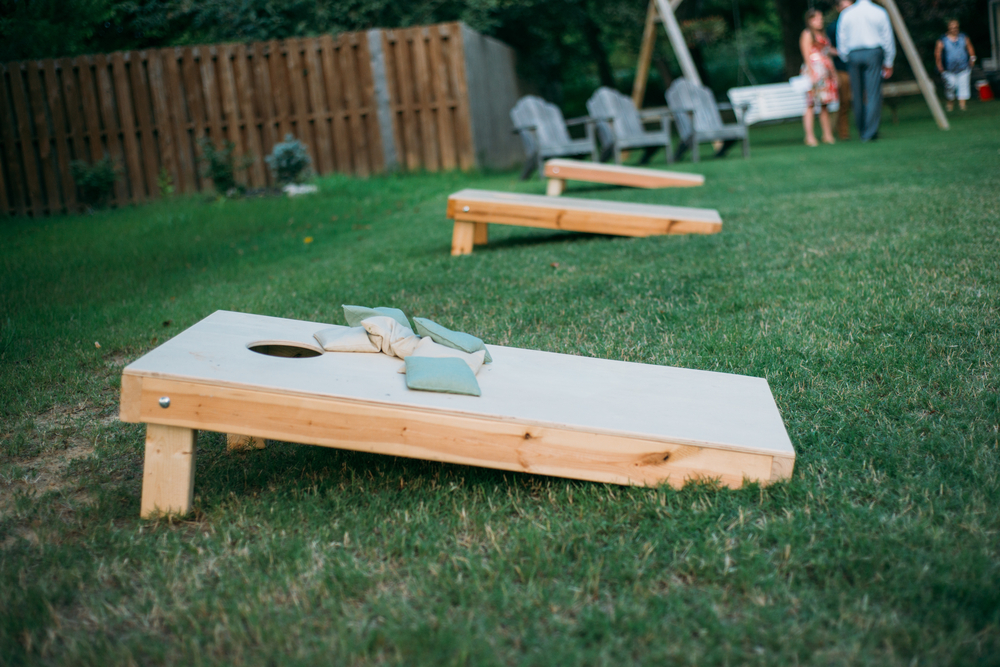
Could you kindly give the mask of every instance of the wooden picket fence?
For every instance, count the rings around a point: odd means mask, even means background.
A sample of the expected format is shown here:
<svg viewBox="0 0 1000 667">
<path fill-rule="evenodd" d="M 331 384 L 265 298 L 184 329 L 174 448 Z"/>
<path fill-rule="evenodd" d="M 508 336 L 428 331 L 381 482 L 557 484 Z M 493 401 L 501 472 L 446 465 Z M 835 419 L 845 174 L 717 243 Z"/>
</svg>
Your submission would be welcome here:
<svg viewBox="0 0 1000 667">
<path fill-rule="evenodd" d="M 157 198 L 168 182 L 178 192 L 196 192 L 212 186 L 199 170 L 199 138 L 207 137 L 218 146 L 227 140 L 234 144 L 237 163 L 249 165 L 236 176 L 248 187 L 270 186 L 273 180 L 262 159 L 289 133 L 307 145 L 317 173 L 340 172 L 364 176 L 393 168 L 434 170 L 472 167 L 475 162 L 465 78 L 460 23 L 395 30 L 381 30 L 278 41 L 169 48 L 6 64 L 0 67 L 0 211 L 11 214 L 43 214 L 79 209 L 70 164 L 74 159 L 92 163 L 108 154 L 122 170 L 113 195 L 117 205 Z"/>
<path fill-rule="evenodd" d="M 383 31 L 387 91 L 390 102 L 398 163 L 410 170 L 423 168 L 433 171 L 440 169 L 471 168 L 476 164 L 471 135 L 467 84 L 460 24 L 453 23 L 435 26 Z"/>
</svg>

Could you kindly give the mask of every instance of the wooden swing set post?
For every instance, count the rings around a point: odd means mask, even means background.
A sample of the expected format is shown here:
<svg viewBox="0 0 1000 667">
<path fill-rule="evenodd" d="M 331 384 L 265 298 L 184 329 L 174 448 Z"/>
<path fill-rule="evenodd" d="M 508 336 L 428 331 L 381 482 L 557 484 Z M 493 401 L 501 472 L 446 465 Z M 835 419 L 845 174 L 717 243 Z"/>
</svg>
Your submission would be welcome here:
<svg viewBox="0 0 1000 667">
<path fill-rule="evenodd" d="M 636 108 L 641 108 L 649 73 L 656 36 L 656 21 L 664 22 L 665 30 L 680 64 L 684 76 L 700 85 L 701 81 L 685 42 L 673 12 L 683 0 L 650 0 L 649 2 L 635 79 L 633 85 L 632 98 Z"/>
<path fill-rule="evenodd" d="M 880 0 L 889 15 L 892 25 L 926 102 L 940 129 L 948 130 L 950 126 L 941 104 L 937 97 L 935 87 L 927 73 L 897 6 L 894 0 Z"/>
<path fill-rule="evenodd" d="M 635 78 L 633 83 L 632 100 L 637 109 L 641 108 L 645 93 L 656 35 L 656 25 L 657 15 L 654 1 L 650 0 L 648 5 L 647 14 L 639 56 Z"/>
</svg>

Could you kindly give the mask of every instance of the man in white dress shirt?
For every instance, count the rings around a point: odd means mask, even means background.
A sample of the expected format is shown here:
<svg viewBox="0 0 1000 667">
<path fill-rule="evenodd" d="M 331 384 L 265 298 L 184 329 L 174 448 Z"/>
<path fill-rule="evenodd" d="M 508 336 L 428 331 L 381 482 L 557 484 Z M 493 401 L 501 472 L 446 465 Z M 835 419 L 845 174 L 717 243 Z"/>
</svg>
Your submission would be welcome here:
<svg viewBox="0 0 1000 667">
<path fill-rule="evenodd" d="M 847 62 L 851 81 L 854 113 L 861 140 L 867 142 L 877 138 L 882 107 L 882 80 L 892 75 L 895 52 L 895 42 L 890 20 L 886 11 L 869 0 L 859 0 L 839 14 L 837 30 L 837 49 L 842 59 Z"/>
</svg>

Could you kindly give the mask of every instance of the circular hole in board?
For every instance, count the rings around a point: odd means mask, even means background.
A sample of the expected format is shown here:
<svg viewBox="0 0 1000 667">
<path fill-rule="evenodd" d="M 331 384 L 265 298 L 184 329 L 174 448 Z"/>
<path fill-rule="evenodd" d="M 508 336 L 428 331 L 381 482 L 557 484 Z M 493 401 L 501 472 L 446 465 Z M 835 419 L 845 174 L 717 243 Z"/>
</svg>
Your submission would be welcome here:
<svg viewBox="0 0 1000 667">
<path fill-rule="evenodd" d="M 268 356 L 293 359 L 318 357 L 323 353 L 321 349 L 302 343 L 287 341 L 262 341 L 248 344 L 247 348 L 253 352 Z"/>
</svg>

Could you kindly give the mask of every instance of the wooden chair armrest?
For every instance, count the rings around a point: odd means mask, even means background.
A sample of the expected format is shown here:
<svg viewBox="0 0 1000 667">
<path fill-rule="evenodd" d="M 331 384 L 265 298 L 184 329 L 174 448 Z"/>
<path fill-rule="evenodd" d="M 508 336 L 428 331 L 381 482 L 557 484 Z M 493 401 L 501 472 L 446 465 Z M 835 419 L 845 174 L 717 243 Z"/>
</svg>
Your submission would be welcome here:
<svg viewBox="0 0 1000 667">
<path fill-rule="evenodd" d="M 733 104 L 725 102 L 721 102 L 716 105 L 720 111 L 732 111 L 736 118 L 738 124 L 744 125 L 743 118 L 750 105 L 750 102 L 743 102 L 734 106 Z"/>
<path fill-rule="evenodd" d="M 734 111 L 738 110 L 746 110 L 751 106 L 751 102 L 747 101 L 742 101 L 735 105 L 730 103 L 723 102 L 718 104 L 718 108 L 721 110 L 730 110 Z"/>
<path fill-rule="evenodd" d="M 665 107 L 661 109 L 651 110 L 644 110 L 639 112 L 639 120 L 646 121 L 658 120 L 666 116 L 672 116 L 675 114 L 669 109 Z"/>
<path fill-rule="evenodd" d="M 740 111 L 734 112 L 737 118 L 737 120 L 740 126 L 746 128 L 746 122 L 745 120 L 747 112 L 751 105 L 750 101 L 744 101 L 736 105 Z"/>
<path fill-rule="evenodd" d="M 663 116 L 664 114 L 668 115 L 672 115 L 672 112 L 669 107 L 656 107 L 639 110 L 640 117 L 658 118 Z"/>
<path fill-rule="evenodd" d="M 671 123 L 674 117 L 673 112 L 667 107 L 657 107 L 659 108 L 644 110 L 640 111 L 640 121 L 644 123 L 659 121 L 662 130 L 668 132 Z"/>
<path fill-rule="evenodd" d="M 588 116 L 584 116 L 566 120 L 565 123 L 567 127 L 581 125 L 596 122 L 595 119 Z"/>
</svg>

